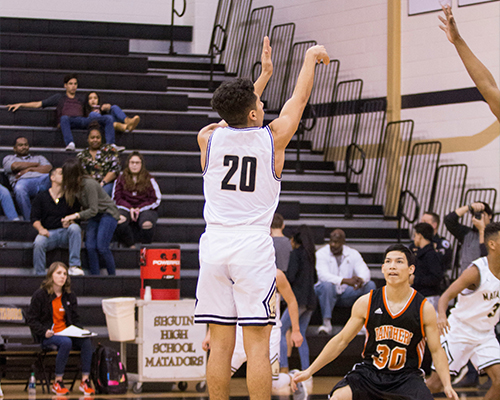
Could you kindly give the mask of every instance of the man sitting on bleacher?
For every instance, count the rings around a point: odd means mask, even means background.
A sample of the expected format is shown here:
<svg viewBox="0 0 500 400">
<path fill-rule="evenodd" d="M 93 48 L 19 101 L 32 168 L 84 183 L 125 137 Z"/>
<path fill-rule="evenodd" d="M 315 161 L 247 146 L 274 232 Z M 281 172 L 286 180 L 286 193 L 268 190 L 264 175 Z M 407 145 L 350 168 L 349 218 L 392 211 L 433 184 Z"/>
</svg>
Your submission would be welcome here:
<svg viewBox="0 0 500 400">
<path fill-rule="evenodd" d="M 50 185 L 49 175 L 48 174 L 52 167 L 51 163 L 43 156 L 29 154 L 29 144 L 27 138 L 23 137 L 19 137 L 15 139 L 14 150 L 15 155 L 8 155 L 3 158 L 3 167 L 13 189 L 17 203 L 21 211 L 24 220 L 29 221 L 31 212 L 31 199 L 38 193 L 42 191 L 47 190 Z"/>
<path fill-rule="evenodd" d="M 78 86 L 77 74 L 69 74 L 64 77 L 64 82 L 65 94 L 59 93 L 55 94 L 44 100 L 24 103 L 11 104 L 7 106 L 9 111 L 14 112 L 21 107 L 26 108 L 35 108 L 56 107 L 57 123 L 61 129 L 66 146 L 66 151 L 75 151 L 75 145 L 71 129 L 87 129 L 90 121 L 94 120 L 98 121 L 100 125 L 104 127 L 106 140 L 107 143 L 115 147 L 117 151 L 123 150 L 123 147 L 118 148 L 115 144 L 114 118 L 110 115 L 102 115 L 95 113 L 88 117 L 84 117 L 82 100 L 76 97 L 76 93 Z"/>
<path fill-rule="evenodd" d="M 336 304 L 343 307 L 351 307 L 358 298 L 376 288 L 374 282 L 370 280 L 370 272 L 360 253 L 356 250 L 345 245 L 345 232 L 339 228 L 331 232 L 329 245 L 319 249 L 316 253 L 316 269 L 318 277 L 318 282 L 315 287 L 316 294 L 319 300 L 323 321 L 323 325 L 318 329 L 318 333 L 331 334 L 332 330 L 331 319 L 333 309 Z"/>
<path fill-rule="evenodd" d="M 31 219 L 34 227 L 39 232 L 33 244 L 33 261 L 35 274 L 40 275 L 46 275 L 46 252 L 58 248 L 69 248 L 69 267 L 68 271 L 69 275 L 85 275 L 81 268 L 80 254 L 81 248 L 81 228 L 75 221 L 62 223 L 62 219 L 68 215 L 80 211 L 80 205 L 77 199 L 71 208 L 67 203 L 62 188 L 62 168 L 53 168 L 50 172 L 51 187 L 47 190 L 39 193 L 33 201 Z"/>
</svg>

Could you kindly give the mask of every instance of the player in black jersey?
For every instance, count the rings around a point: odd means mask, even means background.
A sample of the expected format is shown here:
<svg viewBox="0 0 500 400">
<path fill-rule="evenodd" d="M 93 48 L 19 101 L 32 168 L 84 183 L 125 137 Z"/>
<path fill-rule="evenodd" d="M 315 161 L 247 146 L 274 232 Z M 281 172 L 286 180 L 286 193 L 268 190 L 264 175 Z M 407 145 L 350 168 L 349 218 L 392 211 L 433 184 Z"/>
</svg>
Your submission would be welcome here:
<svg viewBox="0 0 500 400">
<path fill-rule="evenodd" d="M 374 400 L 378 399 L 403 400 L 432 400 L 433 398 L 423 379 L 423 371 L 419 370 L 424 354 L 426 341 L 432 355 L 436 369 L 444 385 L 444 391 L 448 398 L 459 400 L 451 386 L 447 358 L 440 344 L 435 311 L 432 305 L 420 294 L 410 287 L 409 279 L 415 268 L 413 255 L 409 249 L 401 244 L 391 245 L 386 251 L 382 271 L 386 280 L 386 286 L 372 291 L 358 299 L 353 306 L 351 317 L 341 332 L 330 340 L 317 358 L 307 370 L 295 374 L 293 379 L 294 383 L 306 380 L 324 366 L 335 359 L 347 346 L 365 325 L 367 337 L 363 354 L 363 362 L 356 365 L 333 389 L 331 395 L 331 400 Z"/>
</svg>

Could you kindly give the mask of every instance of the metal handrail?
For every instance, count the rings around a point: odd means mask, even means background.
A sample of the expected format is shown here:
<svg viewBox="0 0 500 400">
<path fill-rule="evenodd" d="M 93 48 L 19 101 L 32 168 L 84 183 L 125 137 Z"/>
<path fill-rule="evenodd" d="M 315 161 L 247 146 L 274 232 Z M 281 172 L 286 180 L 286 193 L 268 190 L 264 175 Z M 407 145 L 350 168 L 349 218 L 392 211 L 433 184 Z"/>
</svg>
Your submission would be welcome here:
<svg viewBox="0 0 500 400">
<path fill-rule="evenodd" d="M 177 15 L 178 17 L 182 17 L 185 13 L 187 5 L 186 0 L 183 0 L 183 8 L 182 12 L 179 13 L 175 8 L 175 0 L 172 0 L 171 17 L 171 24 L 170 41 L 170 45 L 169 54 L 172 55 L 176 54 L 174 51 L 174 44 L 173 46 L 174 39 L 173 35 L 174 31 L 174 16 Z"/>
<path fill-rule="evenodd" d="M 398 243 L 402 242 L 401 241 L 401 233 L 402 231 L 401 224 L 403 217 L 409 224 L 413 224 L 418 218 L 420 214 L 420 205 L 416 196 L 416 195 L 409 190 L 403 190 L 400 195 L 400 197 L 397 215 L 398 221 Z M 407 195 L 415 202 L 415 212 L 413 218 L 410 219 L 403 210 L 403 206 L 405 202 Z"/>
<path fill-rule="evenodd" d="M 296 169 L 295 167 L 296 173 L 301 174 L 304 172 L 301 162 L 300 158 L 301 144 L 304 135 L 306 131 L 311 131 L 315 126 L 317 122 L 317 115 L 316 110 L 314 106 L 308 103 L 305 108 L 303 115 L 303 117 L 300 122 L 296 132 L 297 138 L 297 146 L 296 153 L 297 151 Z M 312 122 L 311 126 L 307 127 L 305 121 L 308 118 L 304 118 L 304 114 L 307 114 L 307 116 L 312 116 Z"/>
<path fill-rule="evenodd" d="M 345 195 L 345 205 L 344 218 L 348 219 L 352 218 L 352 214 L 350 210 L 349 203 L 349 191 L 351 179 L 351 174 L 358 175 L 362 173 L 365 167 L 366 161 L 366 154 L 360 146 L 355 143 L 351 143 L 346 150 L 345 162 L 346 168 Z M 361 156 L 361 165 L 359 169 L 355 169 L 353 165 L 354 155 L 357 150 Z"/>
<path fill-rule="evenodd" d="M 213 77 L 214 67 L 214 60 L 215 56 L 220 55 L 225 49 L 227 41 L 227 33 L 225 28 L 221 24 L 216 24 L 213 29 L 212 33 L 210 49 L 210 71 L 209 90 L 214 91 Z M 223 38 L 220 49 L 215 42 L 216 31 L 219 29 L 223 34 Z"/>
</svg>

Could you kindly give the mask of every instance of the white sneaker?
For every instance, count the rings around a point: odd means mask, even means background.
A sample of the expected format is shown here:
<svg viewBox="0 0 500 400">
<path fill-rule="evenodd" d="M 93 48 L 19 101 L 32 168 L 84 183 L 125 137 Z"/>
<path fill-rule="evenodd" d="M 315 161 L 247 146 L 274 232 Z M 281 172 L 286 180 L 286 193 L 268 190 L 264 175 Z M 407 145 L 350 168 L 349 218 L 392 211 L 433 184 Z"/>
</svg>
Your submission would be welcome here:
<svg viewBox="0 0 500 400">
<path fill-rule="evenodd" d="M 118 146 L 115 144 L 111 144 L 110 147 L 112 147 L 115 151 L 119 152 L 123 152 L 125 149 L 125 147 L 123 146 Z"/>
<path fill-rule="evenodd" d="M 74 142 L 70 142 L 66 147 L 65 150 L 68 151 L 75 151 L 75 144 Z"/>
<path fill-rule="evenodd" d="M 84 271 L 80 268 L 76 266 L 71 266 L 68 271 L 68 274 L 72 276 L 82 276 L 84 275 Z"/>
<path fill-rule="evenodd" d="M 328 327 L 324 325 L 321 325 L 318 329 L 318 334 L 322 334 L 331 335 L 332 331 L 332 326 Z"/>
</svg>

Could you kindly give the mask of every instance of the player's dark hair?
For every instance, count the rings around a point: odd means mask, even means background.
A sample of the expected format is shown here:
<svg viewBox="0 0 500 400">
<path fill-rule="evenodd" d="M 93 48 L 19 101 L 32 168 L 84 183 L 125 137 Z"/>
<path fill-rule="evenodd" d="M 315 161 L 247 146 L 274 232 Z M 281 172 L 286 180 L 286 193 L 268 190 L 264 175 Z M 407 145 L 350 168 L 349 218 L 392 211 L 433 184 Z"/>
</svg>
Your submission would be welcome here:
<svg viewBox="0 0 500 400">
<path fill-rule="evenodd" d="M 49 177 L 52 177 L 57 169 L 62 167 L 57 167 L 53 166 L 49 172 Z"/>
<path fill-rule="evenodd" d="M 436 213 L 431 211 L 427 211 L 423 213 L 429 215 L 430 215 L 435 223 L 439 226 L 440 224 L 440 216 Z"/>
<path fill-rule="evenodd" d="M 499 234 L 500 230 L 500 222 L 492 222 L 485 227 L 484 234 L 484 242 L 488 247 L 488 241 L 498 234 Z"/>
<path fill-rule="evenodd" d="M 314 241 L 314 237 L 310 228 L 306 225 L 301 225 L 293 236 L 293 240 L 300 246 L 303 246 L 308 256 L 310 262 L 315 266 L 316 259 L 315 254 L 316 251 Z"/>
<path fill-rule="evenodd" d="M 72 79 L 76 79 L 78 83 L 78 78 L 77 74 L 73 73 L 69 73 L 71 74 L 67 74 L 64 78 L 64 84 L 66 84 Z"/>
<path fill-rule="evenodd" d="M 282 228 L 284 223 L 284 219 L 282 215 L 278 213 L 275 213 L 273 217 L 272 223 L 271 226 L 272 229 L 280 229 Z"/>
<path fill-rule="evenodd" d="M 223 82 L 215 91 L 211 101 L 211 106 L 229 126 L 237 126 L 246 125 L 248 113 L 256 108 L 256 96 L 254 92 L 254 84 L 248 79 L 239 78 L 229 81 Z"/>
<path fill-rule="evenodd" d="M 432 241 L 434 231 L 431 225 L 427 223 L 419 223 L 414 226 L 414 228 L 415 232 L 422 235 L 426 240 L 431 241 Z"/>
<path fill-rule="evenodd" d="M 384 254 L 384 260 L 389 252 L 396 251 L 404 253 L 408 263 L 408 266 L 415 265 L 415 257 L 413 253 L 411 252 L 409 248 L 399 243 L 391 245 L 387 248 Z"/>
</svg>

